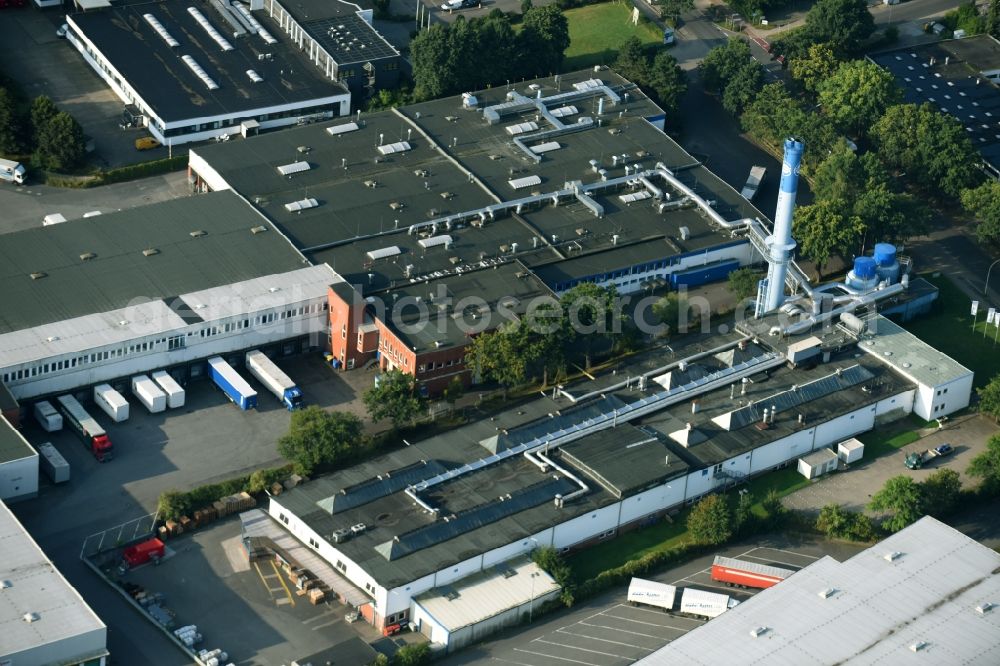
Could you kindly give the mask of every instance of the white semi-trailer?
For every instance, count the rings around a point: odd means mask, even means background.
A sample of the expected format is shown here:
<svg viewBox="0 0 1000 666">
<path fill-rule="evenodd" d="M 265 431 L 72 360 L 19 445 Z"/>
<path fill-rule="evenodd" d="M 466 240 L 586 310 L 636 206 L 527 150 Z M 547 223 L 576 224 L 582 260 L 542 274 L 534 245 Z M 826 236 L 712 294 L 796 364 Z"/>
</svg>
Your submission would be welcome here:
<svg viewBox="0 0 1000 666">
<path fill-rule="evenodd" d="M 152 413 L 162 412 L 166 409 L 167 401 L 167 396 L 147 375 L 137 375 L 132 378 L 131 383 L 133 393 L 147 408 Z"/>
<path fill-rule="evenodd" d="M 43 429 L 47 432 L 55 432 L 61 430 L 63 426 L 63 420 L 61 415 L 53 406 L 49 401 L 40 401 L 34 404 L 34 416 Z"/>
<path fill-rule="evenodd" d="M 38 446 L 40 466 L 53 483 L 61 483 L 69 481 L 70 475 L 70 466 L 63 456 L 59 453 L 51 443 L 46 442 Z"/>
<path fill-rule="evenodd" d="M 739 604 L 739 602 L 728 595 L 689 588 L 685 588 L 681 596 L 680 612 L 711 619 L 720 615 Z"/>
<path fill-rule="evenodd" d="M 161 370 L 151 374 L 153 380 L 166 395 L 168 407 L 172 409 L 182 407 L 185 402 L 185 391 L 169 373 Z"/>
<path fill-rule="evenodd" d="M 246 353 L 245 364 L 250 373 L 281 401 L 288 410 L 292 411 L 300 407 L 302 403 L 302 395 L 300 390 L 295 384 L 278 366 L 259 350 L 254 350 Z"/>
<path fill-rule="evenodd" d="M 93 398 L 95 403 L 117 423 L 123 422 L 129 418 L 130 413 L 129 404 L 125 398 L 108 384 L 102 384 L 94 387 L 93 392 Z"/>
<path fill-rule="evenodd" d="M 627 601 L 633 604 L 643 604 L 657 607 L 667 610 L 672 610 L 676 599 L 677 588 L 671 585 L 638 578 L 632 578 L 627 592 Z"/>
</svg>

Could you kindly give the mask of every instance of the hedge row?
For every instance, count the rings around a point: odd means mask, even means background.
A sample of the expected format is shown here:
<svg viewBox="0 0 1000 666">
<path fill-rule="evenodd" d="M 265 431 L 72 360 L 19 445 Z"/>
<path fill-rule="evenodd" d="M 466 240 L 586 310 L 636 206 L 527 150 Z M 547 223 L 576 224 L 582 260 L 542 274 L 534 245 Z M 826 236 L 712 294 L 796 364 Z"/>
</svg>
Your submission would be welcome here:
<svg viewBox="0 0 1000 666">
<path fill-rule="evenodd" d="M 44 173 L 44 182 L 50 186 L 75 189 L 82 189 L 135 180 L 173 172 L 185 168 L 188 162 L 188 155 L 184 153 L 170 158 L 165 158 L 116 168 L 105 171 L 101 170 L 89 176 L 74 176 L 62 174 Z"/>
<path fill-rule="evenodd" d="M 185 492 L 173 490 L 162 493 L 158 502 L 159 517 L 164 520 L 176 520 L 181 516 L 209 506 L 224 497 L 241 492 L 247 492 L 253 495 L 258 495 L 273 484 L 287 478 L 292 472 L 291 464 L 280 467 L 258 470 L 252 473 L 217 483 L 204 485 Z"/>
</svg>

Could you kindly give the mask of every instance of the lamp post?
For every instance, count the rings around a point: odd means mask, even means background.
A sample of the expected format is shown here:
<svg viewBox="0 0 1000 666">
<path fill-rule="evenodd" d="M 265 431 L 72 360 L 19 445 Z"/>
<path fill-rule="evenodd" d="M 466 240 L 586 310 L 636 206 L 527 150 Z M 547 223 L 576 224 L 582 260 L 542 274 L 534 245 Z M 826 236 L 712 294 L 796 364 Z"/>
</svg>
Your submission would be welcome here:
<svg viewBox="0 0 1000 666">
<path fill-rule="evenodd" d="M 538 572 L 533 572 L 530 574 L 531 580 L 531 594 L 529 604 L 529 625 L 532 621 L 533 617 L 534 586 L 535 578 L 541 574 Z"/>
<path fill-rule="evenodd" d="M 1000 263 L 1000 259 L 996 259 L 989 267 L 986 275 L 986 279 L 984 287 L 984 300 L 988 301 L 988 292 L 990 276 L 993 267 L 998 263 Z"/>
</svg>

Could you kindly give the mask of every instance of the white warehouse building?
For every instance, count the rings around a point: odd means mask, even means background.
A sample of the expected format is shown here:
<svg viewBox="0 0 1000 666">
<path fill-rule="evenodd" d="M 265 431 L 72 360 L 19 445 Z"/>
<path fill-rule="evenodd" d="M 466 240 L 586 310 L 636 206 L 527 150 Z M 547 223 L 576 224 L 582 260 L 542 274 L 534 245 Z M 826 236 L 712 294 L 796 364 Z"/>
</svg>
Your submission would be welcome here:
<svg viewBox="0 0 1000 666">
<path fill-rule="evenodd" d="M 935 385 L 921 384 L 930 374 L 903 375 L 880 355 L 857 354 L 857 339 L 834 327 L 813 334 L 825 350 L 811 366 L 790 364 L 785 349 L 795 338 L 768 341 L 737 333 L 716 338 L 706 353 L 704 344 L 676 348 L 662 367 L 619 367 L 616 374 L 596 377 L 478 423 L 424 441 L 331 476 L 316 479 L 270 499 L 269 513 L 370 599 L 358 610 L 377 627 L 407 621 L 436 641 L 450 634 L 426 607 L 441 607 L 442 600 L 474 593 L 477 577 L 541 545 L 573 550 L 657 520 L 665 513 L 768 471 L 795 464 L 798 459 L 922 408 L 916 398 L 949 386 L 949 400 L 935 413 L 942 415 L 968 405 L 971 373 L 951 360 L 947 363 L 915 337 L 880 320 L 878 330 L 894 337 L 895 348 L 913 360 L 935 359 Z M 876 350 L 882 333 L 865 332 L 861 345 L 874 340 Z M 525 598 L 509 599 L 511 607 L 523 606 Z M 449 617 L 451 627 L 463 624 Z"/>
<path fill-rule="evenodd" d="M 133 375 L 166 368 L 181 381 L 204 374 L 203 359 L 254 348 L 269 349 L 278 356 L 327 346 L 327 290 L 339 277 L 326 265 L 310 266 L 274 227 L 233 194 L 225 191 L 6 235 L 1 251 L 5 287 L 0 296 L 0 378 L 19 401 L 68 392 L 83 393 L 90 386 L 104 382 L 123 383 Z"/>
</svg>

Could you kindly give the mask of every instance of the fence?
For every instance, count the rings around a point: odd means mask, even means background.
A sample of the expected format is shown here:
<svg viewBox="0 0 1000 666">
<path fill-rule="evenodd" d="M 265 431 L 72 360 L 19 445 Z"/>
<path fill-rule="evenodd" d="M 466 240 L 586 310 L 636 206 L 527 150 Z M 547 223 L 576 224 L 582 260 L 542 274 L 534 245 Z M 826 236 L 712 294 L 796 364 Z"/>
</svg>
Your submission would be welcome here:
<svg viewBox="0 0 1000 666">
<path fill-rule="evenodd" d="M 151 513 L 88 536 L 83 542 L 80 555 L 81 559 L 87 559 L 129 543 L 154 534 L 158 513 Z"/>
</svg>

